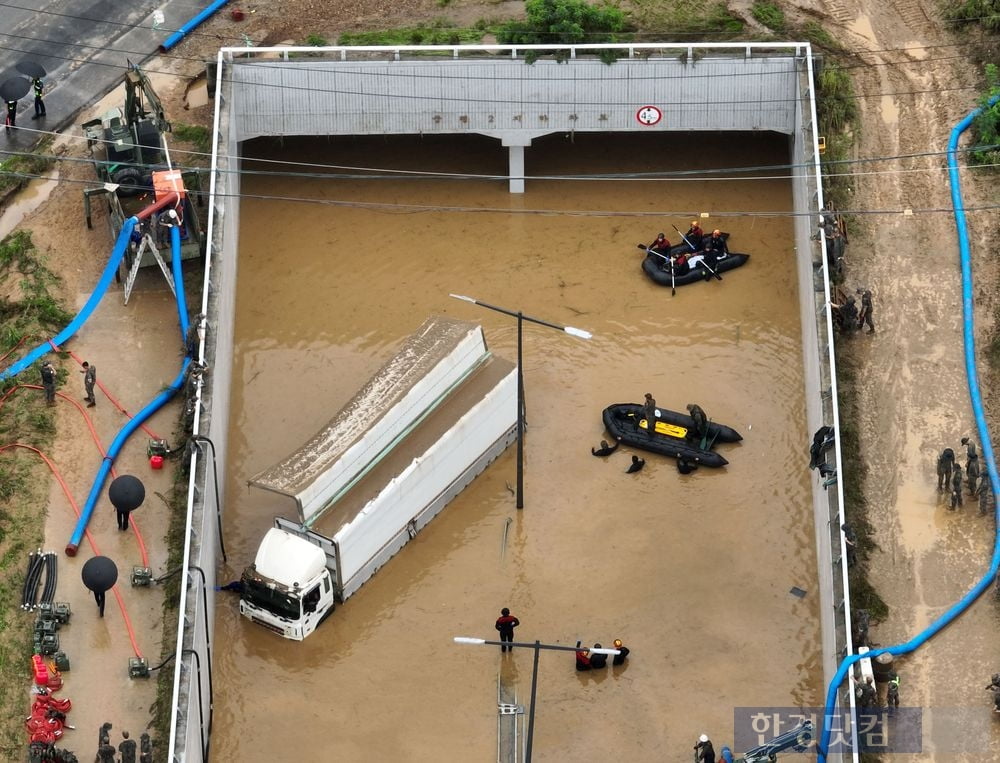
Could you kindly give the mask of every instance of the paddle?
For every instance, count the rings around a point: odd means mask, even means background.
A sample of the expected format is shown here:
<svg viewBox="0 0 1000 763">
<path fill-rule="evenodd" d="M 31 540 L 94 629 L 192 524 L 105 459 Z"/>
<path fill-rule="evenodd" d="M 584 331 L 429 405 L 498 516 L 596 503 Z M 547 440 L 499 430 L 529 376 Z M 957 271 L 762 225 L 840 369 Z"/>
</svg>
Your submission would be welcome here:
<svg viewBox="0 0 1000 763">
<path fill-rule="evenodd" d="M 708 265 L 707 258 L 702 258 L 701 263 L 713 276 L 720 281 L 723 280 L 719 274 Z M 691 243 L 686 237 L 675 225 L 671 225 L 674 229 L 682 238 L 689 247 L 694 251 L 695 247 Z"/>
<path fill-rule="evenodd" d="M 657 256 L 669 261 L 670 265 L 671 278 L 672 296 L 676 295 L 674 264 L 673 258 L 656 252 L 642 244 L 638 244 L 637 248 L 644 250 L 649 254 Z"/>
</svg>

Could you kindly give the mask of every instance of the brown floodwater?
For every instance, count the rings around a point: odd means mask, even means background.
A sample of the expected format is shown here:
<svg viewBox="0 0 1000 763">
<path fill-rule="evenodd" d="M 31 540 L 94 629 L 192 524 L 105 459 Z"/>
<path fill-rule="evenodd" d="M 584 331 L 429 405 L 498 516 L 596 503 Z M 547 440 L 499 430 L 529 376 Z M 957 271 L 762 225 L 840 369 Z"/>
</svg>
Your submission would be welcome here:
<svg viewBox="0 0 1000 763">
<path fill-rule="evenodd" d="M 534 753 L 537 761 L 689 760 L 696 735 L 706 731 L 719 746 L 731 742 L 734 706 L 818 705 L 823 692 L 798 305 L 789 217 L 719 216 L 722 211 L 785 212 L 793 206 L 788 179 L 529 181 L 525 195 L 509 195 L 505 181 L 248 177 L 244 179 L 228 491 L 224 521 L 231 576 L 249 563 L 274 514 L 290 515 L 290 505 L 245 486 L 250 476 L 287 455 L 320 428 L 431 313 L 481 321 L 493 352 L 516 358 L 516 320 L 448 297 L 450 291 L 593 332 L 591 342 L 525 323 L 524 368 L 529 429 L 525 442 L 525 508 L 514 507 L 515 453 L 512 447 L 303 643 L 288 642 L 239 617 L 235 599 L 221 601 L 215 627 L 217 691 L 212 749 L 215 760 L 482 761 L 496 757 L 498 649 L 453 644 L 454 635 L 495 638 L 494 621 L 504 605 L 522 620 L 516 638 L 564 644 L 624 641 L 633 651 L 625 670 L 577 674 L 569 654 L 540 655 Z M 768 135 L 631 136 L 550 137 L 527 151 L 528 174 L 634 172 L 786 163 L 786 139 Z M 588 450 L 605 436 L 600 413 L 607 404 L 640 400 L 647 390 L 667 409 L 698 401 L 712 418 L 742 431 L 744 443 L 719 447 L 731 465 L 680 476 L 673 461 L 648 454 L 645 470 L 628 476 L 629 450 L 598 460 Z M 483 174 L 504 172 L 506 153 L 487 139 L 378 139 L 257 143 L 249 149 L 261 158 Z M 731 231 L 731 250 L 752 253 L 750 264 L 715 281 L 680 287 L 675 295 L 644 277 L 636 244 L 691 222 L 687 217 L 659 217 L 659 210 L 711 213 L 703 225 Z M 527 701 L 532 654 L 524 649 L 511 660 L 520 700 Z M 348 204 L 289 202 L 252 196 L 293 196 Z M 370 207 L 359 202 L 425 206 L 431 209 Z M 808 591 L 803 599 L 790 595 L 792 585 Z"/>
</svg>

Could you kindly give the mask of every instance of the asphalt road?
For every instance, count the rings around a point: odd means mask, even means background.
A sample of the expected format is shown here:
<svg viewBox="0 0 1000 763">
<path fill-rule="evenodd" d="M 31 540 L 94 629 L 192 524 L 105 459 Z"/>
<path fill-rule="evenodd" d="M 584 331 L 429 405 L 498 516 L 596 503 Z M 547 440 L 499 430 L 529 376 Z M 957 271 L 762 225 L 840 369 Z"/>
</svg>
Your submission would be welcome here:
<svg viewBox="0 0 1000 763">
<path fill-rule="evenodd" d="M 21 100 L 17 122 L 18 127 L 57 130 L 71 124 L 80 110 L 95 102 L 120 83 L 128 61 L 140 63 L 155 53 L 167 36 L 209 4 L 209 0 L 52 0 L 15 0 L 0 3 L 0 48 L 4 55 L 4 65 L 0 70 L 0 82 L 18 74 L 14 66 L 19 60 L 30 59 L 39 63 L 47 70 L 45 103 L 47 114 L 45 120 L 32 120 L 34 97 L 30 94 Z M 3 148 L 23 150 L 31 147 L 42 135 L 24 130 L 12 130 L 8 135 L 0 134 Z M 164 22 L 154 29 L 153 11 L 159 9 L 164 13 Z"/>
</svg>

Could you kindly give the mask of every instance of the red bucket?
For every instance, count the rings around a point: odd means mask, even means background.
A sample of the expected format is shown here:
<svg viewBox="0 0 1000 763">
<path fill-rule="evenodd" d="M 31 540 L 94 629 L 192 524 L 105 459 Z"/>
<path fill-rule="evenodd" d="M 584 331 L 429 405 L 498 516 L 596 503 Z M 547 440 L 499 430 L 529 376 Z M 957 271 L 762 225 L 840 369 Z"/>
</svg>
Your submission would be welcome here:
<svg viewBox="0 0 1000 763">
<path fill-rule="evenodd" d="M 159 470 L 163 468 L 164 461 L 164 457 L 160 455 L 154 455 L 149 458 L 151 468 L 155 470 Z"/>
</svg>

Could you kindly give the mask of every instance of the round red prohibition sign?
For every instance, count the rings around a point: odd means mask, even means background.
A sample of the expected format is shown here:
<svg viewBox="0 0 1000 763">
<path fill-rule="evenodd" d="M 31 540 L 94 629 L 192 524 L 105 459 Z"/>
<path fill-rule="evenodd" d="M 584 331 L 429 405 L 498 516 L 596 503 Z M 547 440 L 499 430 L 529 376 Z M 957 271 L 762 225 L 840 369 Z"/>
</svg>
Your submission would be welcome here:
<svg viewBox="0 0 1000 763">
<path fill-rule="evenodd" d="M 662 118 L 662 113 L 660 109 L 654 106 L 648 105 L 640 108 L 636 113 L 636 118 L 639 123 L 645 126 L 653 126 L 659 123 Z"/>
</svg>

